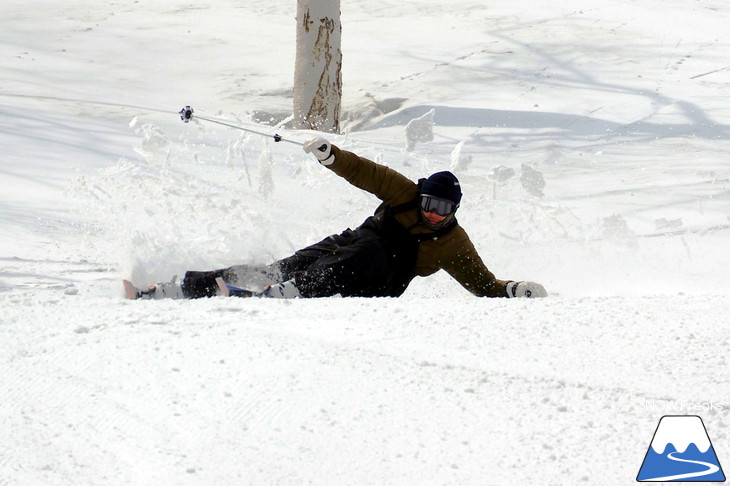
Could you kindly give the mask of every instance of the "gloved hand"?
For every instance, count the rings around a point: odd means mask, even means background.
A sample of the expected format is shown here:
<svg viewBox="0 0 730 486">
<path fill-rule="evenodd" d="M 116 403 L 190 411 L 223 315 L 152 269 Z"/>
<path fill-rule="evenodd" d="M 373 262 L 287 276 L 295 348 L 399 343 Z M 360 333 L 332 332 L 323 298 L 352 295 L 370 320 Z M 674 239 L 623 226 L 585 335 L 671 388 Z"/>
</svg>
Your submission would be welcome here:
<svg viewBox="0 0 730 486">
<path fill-rule="evenodd" d="M 331 148 L 330 142 L 323 138 L 318 136 L 307 141 L 303 146 L 304 151 L 307 153 L 312 153 L 318 160 L 321 164 L 326 166 L 330 165 L 334 162 L 335 158 Z"/>
<path fill-rule="evenodd" d="M 520 297 L 530 298 L 543 297 L 547 297 L 547 293 L 544 287 L 538 283 L 526 281 L 515 282 L 514 280 L 507 283 L 507 293 L 509 298 Z"/>
</svg>

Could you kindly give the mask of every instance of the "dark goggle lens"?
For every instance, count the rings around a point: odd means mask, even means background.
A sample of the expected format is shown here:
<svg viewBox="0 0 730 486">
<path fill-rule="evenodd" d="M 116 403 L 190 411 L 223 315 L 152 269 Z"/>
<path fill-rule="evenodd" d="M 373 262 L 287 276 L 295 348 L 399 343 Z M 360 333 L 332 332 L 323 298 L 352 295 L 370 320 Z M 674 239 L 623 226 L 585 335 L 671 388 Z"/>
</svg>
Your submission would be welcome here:
<svg viewBox="0 0 730 486">
<path fill-rule="evenodd" d="M 451 215 L 455 209 L 455 204 L 449 200 L 427 195 L 421 195 L 420 206 L 423 211 L 428 213 L 433 212 L 445 217 Z"/>
</svg>

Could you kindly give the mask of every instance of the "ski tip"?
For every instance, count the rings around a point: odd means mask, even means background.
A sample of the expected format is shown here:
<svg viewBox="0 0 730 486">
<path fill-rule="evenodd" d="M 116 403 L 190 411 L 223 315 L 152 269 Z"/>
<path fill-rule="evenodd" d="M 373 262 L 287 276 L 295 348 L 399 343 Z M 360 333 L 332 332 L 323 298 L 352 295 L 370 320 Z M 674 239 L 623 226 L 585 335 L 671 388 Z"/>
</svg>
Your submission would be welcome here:
<svg viewBox="0 0 730 486">
<path fill-rule="evenodd" d="M 215 279 L 216 284 L 217 284 L 220 291 L 220 295 L 225 297 L 229 297 L 230 295 L 230 290 L 223 278 L 219 277 Z"/>
<path fill-rule="evenodd" d="M 137 289 L 134 286 L 130 281 L 123 279 L 122 282 L 124 289 L 125 294 L 125 298 L 131 300 L 136 300 L 138 297 Z"/>
</svg>

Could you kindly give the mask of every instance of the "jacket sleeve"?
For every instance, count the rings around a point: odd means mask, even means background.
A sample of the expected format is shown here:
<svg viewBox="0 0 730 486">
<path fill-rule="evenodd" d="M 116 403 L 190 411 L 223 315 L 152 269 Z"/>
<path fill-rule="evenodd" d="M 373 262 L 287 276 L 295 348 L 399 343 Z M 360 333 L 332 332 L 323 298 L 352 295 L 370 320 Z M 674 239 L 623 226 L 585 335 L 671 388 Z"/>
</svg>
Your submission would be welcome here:
<svg viewBox="0 0 730 486">
<path fill-rule="evenodd" d="M 458 226 L 455 238 L 447 245 L 445 257 L 441 267 L 465 288 L 473 294 L 480 297 L 507 297 L 507 281 L 497 279 L 484 263 L 464 230 Z"/>
<path fill-rule="evenodd" d="M 417 191 L 417 184 L 391 168 L 379 164 L 350 152 L 340 149 L 333 145 L 332 150 L 335 156 L 334 162 L 326 167 L 345 179 L 355 186 L 373 194 L 387 204 L 396 205 L 412 200 L 415 196 Z"/>
</svg>

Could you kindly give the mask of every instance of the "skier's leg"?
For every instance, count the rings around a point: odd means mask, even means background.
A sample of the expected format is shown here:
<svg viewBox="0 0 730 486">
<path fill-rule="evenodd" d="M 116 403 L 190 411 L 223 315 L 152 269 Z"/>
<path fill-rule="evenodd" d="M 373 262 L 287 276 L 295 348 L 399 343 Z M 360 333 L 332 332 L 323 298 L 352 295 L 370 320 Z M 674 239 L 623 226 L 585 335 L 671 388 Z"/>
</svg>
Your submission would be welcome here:
<svg viewBox="0 0 730 486">
<path fill-rule="evenodd" d="M 290 280 L 298 273 L 305 270 L 319 259 L 332 253 L 339 247 L 350 243 L 354 238 L 354 232 L 348 229 L 341 234 L 329 236 L 319 242 L 297 251 L 289 257 L 279 260 L 272 265 L 280 271 L 281 275 L 281 280 Z"/>
<path fill-rule="evenodd" d="M 261 295 L 265 297 L 284 298 L 307 297 L 320 297 L 338 294 L 347 295 L 353 295 L 362 293 L 362 283 L 358 281 L 358 276 L 364 273 L 358 272 L 353 278 L 354 262 L 358 259 L 353 256 L 359 252 L 363 257 L 363 261 L 369 258 L 366 254 L 368 246 L 362 244 L 351 246 L 356 242 L 362 239 L 362 235 L 352 230 L 348 229 L 340 234 L 329 236 L 319 242 L 297 251 L 291 256 L 278 261 L 270 266 L 278 270 L 281 277 L 277 284 L 270 285 Z M 341 274 L 348 274 L 347 278 L 332 278 Z M 300 293 L 300 283 L 307 289 Z M 348 260 L 350 264 L 343 264 L 341 260 Z M 343 280 L 347 280 L 347 284 L 343 286 Z"/>
<path fill-rule="evenodd" d="M 369 297 L 387 295 L 386 289 L 391 275 L 391 270 L 385 247 L 382 241 L 375 237 L 360 237 L 346 245 L 339 246 L 333 251 L 319 258 L 303 271 L 297 272 L 294 277 L 298 289 L 304 297 L 321 297 L 339 294 L 343 296 L 365 296 Z"/>
<path fill-rule="evenodd" d="M 215 279 L 219 277 L 227 281 L 231 281 L 236 275 L 230 271 L 230 267 L 211 271 L 187 271 L 184 278 L 181 283 L 182 292 L 185 298 L 196 298 L 211 297 L 217 295 L 218 291 L 218 287 Z"/>
<path fill-rule="evenodd" d="M 332 235 L 315 244 L 300 250 L 290 257 L 275 262 L 272 266 L 280 271 L 281 280 L 261 294 L 265 297 L 287 298 L 302 297 L 323 297 L 339 294 L 343 296 L 373 296 L 388 295 L 384 290 L 390 278 L 389 263 L 383 242 L 372 235 L 365 235 L 349 229 L 338 235 Z"/>
<path fill-rule="evenodd" d="M 282 298 L 307 297 L 319 297 L 340 294 L 344 296 L 368 296 L 385 295 L 382 290 L 390 275 L 387 254 L 381 241 L 377 238 L 367 237 L 349 229 L 338 235 L 332 235 L 317 243 L 298 251 L 293 255 L 266 266 L 239 265 L 223 269 L 203 272 L 188 271 L 182 283 L 182 290 L 186 298 L 194 298 L 214 296 L 219 292 L 216 278 L 222 278 L 225 282 L 246 288 L 254 286 L 267 286 L 261 296 Z"/>
<path fill-rule="evenodd" d="M 222 278 L 227 283 L 252 290 L 261 289 L 282 279 L 281 274 L 276 264 L 266 266 L 244 265 L 238 265 L 226 268 L 209 271 L 187 271 L 181 284 L 183 295 L 187 298 L 197 298 L 214 296 L 218 294 L 218 286 L 215 279 Z"/>
<path fill-rule="evenodd" d="M 221 278 L 228 283 L 246 288 L 256 287 L 261 288 L 283 281 L 290 280 L 295 272 L 305 269 L 319 257 L 333 250 L 337 246 L 331 239 L 338 239 L 341 235 L 334 235 L 314 245 L 298 251 L 294 255 L 266 266 L 238 265 L 226 268 L 209 271 L 187 271 L 181 285 L 182 296 L 186 298 L 198 298 L 215 296 L 218 292 L 218 286 L 215 278 Z"/>
<path fill-rule="evenodd" d="M 239 287 L 251 290 L 259 290 L 274 283 L 282 280 L 282 273 L 275 263 L 270 265 L 236 265 L 226 269 L 231 276 L 231 280 L 226 280 L 226 282 Z"/>
</svg>

